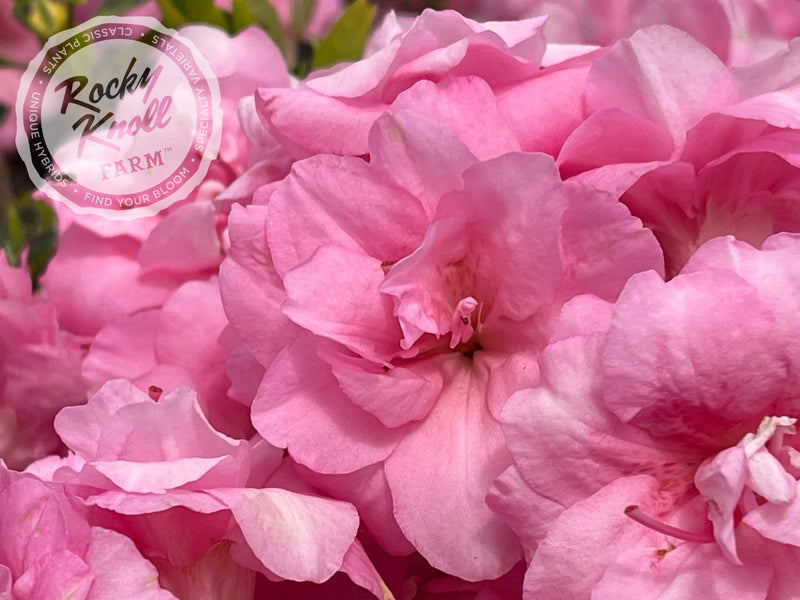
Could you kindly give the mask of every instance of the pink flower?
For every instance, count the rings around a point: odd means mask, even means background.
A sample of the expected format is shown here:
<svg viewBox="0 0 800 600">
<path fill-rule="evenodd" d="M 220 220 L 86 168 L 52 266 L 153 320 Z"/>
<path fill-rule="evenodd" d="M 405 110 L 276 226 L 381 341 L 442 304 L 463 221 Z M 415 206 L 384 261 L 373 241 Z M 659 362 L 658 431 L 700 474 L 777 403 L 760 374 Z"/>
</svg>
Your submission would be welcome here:
<svg viewBox="0 0 800 600">
<path fill-rule="evenodd" d="M 442 12 L 426 11 L 408 27 L 403 27 L 391 13 L 375 33 L 365 58 L 352 64 L 344 64 L 312 74 L 292 89 L 262 88 L 256 93 L 256 109 L 269 131 L 290 153 L 299 158 L 322 152 L 356 155 L 366 154 L 368 147 L 368 135 L 371 125 L 400 94 L 422 80 L 438 82 L 450 76 L 476 76 L 486 81 L 491 88 L 504 86 L 537 73 L 544 48 L 544 41 L 539 31 L 543 18 L 513 23 L 479 24 L 451 11 Z"/>
<path fill-rule="evenodd" d="M 200 410 L 194 392 L 184 387 L 160 398 L 157 391 L 150 396 L 123 379 L 106 383 L 84 406 L 63 410 L 56 418 L 56 430 L 73 453 L 61 463 L 35 465 L 37 472 L 51 472 L 53 480 L 62 482 L 91 508 L 90 520 L 130 536 L 147 557 L 157 561 L 167 580 L 189 585 L 175 569 L 189 568 L 199 560 L 218 566 L 216 578 L 224 585 L 227 578 L 244 577 L 254 582 L 255 571 L 272 577 L 323 582 L 340 569 L 353 543 L 359 520 L 354 508 L 346 503 L 298 493 L 286 489 L 260 486 L 278 467 L 282 454 L 262 441 L 235 440 L 214 431 Z M 197 566 L 198 575 L 212 576 L 208 570 Z M 223 542 L 225 550 L 213 548 Z"/>
<path fill-rule="evenodd" d="M 794 334 L 798 324 L 794 306 L 799 280 L 796 267 L 800 241 L 795 235 L 783 234 L 768 238 L 761 251 L 729 237 L 709 241 L 695 253 L 680 274 L 666 284 L 652 272 L 634 275 L 613 305 L 585 295 L 566 305 L 549 346 L 542 353 L 542 386 L 511 396 L 502 413 L 503 428 L 516 463 L 496 483 L 489 502 L 518 532 L 528 547 L 530 560 L 525 587 L 527 598 L 615 598 L 626 588 L 645 598 L 670 597 L 667 593 L 700 598 L 791 598 L 796 591 L 788 556 L 773 567 L 769 564 L 792 543 L 786 533 L 796 526 L 792 512 L 797 484 L 791 433 L 797 407 L 799 349 Z M 711 576 L 699 565 L 711 565 Z M 564 547 L 582 550 L 564 554 Z"/>
<path fill-rule="evenodd" d="M 379 119 L 370 133 L 370 162 L 351 157 L 319 156 L 296 163 L 287 180 L 257 190 L 254 205 L 231 212 L 231 251 L 221 269 L 220 286 L 231 326 L 267 370 L 252 406 L 252 421 L 262 436 L 319 475 L 319 484 L 340 491 L 358 506 L 383 547 L 400 554 L 416 548 L 434 567 L 468 580 L 496 578 L 520 558 L 517 541 L 483 503 L 489 483 L 511 462 L 496 417 L 512 391 L 538 382 L 537 354 L 563 301 L 589 289 L 612 300 L 632 273 L 660 265 L 661 256 L 651 236 L 611 197 L 590 195 L 582 187 L 562 184 L 549 156 L 513 153 L 479 163 L 447 127 L 429 117 L 404 110 Z"/>
<path fill-rule="evenodd" d="M 0 254 L 0 457 L 13 468 L 20 469 L 32 461 L 63 448 L 53 428 L 51 421 L 62 407 L 84 403 L 86 396 L 80 372 L 83 353 L 80 340 L 61 330 L 57 323 L 54 307 L 40 297 L 32 295 L 30 278 L 25 270 L 8 266 L 4 255 Z"/>
<path fill-rule="evenodd" d="M 223 311 L 217 281 L 215 277 L 207 281 L 190 281 L 178 288 L 160 307 L 141 311 L 105 326 L 95 337 L 83 364 L 83 375 L 93 392 L 110 379 L 125 378 L 134 382 L 141 390 L 147 391 L 152 385 L 166 394 L 183 385 L 196 390 L 201 408 L 215 429 L 237 438 L 250 438 L 254 432 L 250 423 L 248 407 L 228 398 L 227 393 L 230 382 L 226 373 L 228 350 L 222 346 L 219 339 L 228 322 Z"/>
<path fill-rule="evenodd" d="M 586 82 L 586 119 L 566 138 L 557 159 L 562 176 L 573 177 L 616 195 L 655 233 L 665 252 L 669 277 L 677 273 L 697 247 L 713 237 L 730 234 L 757 246 L 774 232 L 799 230 L 796 205 L 797 161 L 793 150 L 800 125 L 792 108 L 795 92 L 789 66 L 798 51 L 793 43 L 787 50 L 762 63 L 733 70 L 685 34 L 671 28 L 653 27 L 638 32 L 628 40 L 623 40 L 592 64 Z M 618 144 L 618 131 L 628 131 L 625 144 Z M 684 65 L 685 71 L 676 70 L 675 64 Z"/>
<path fill-rule="evenodd" d="M 0 596 L 11 599 L 70 598 L 77 600 L 110 600 L 117 597 L 124 587 L 126 597 L 139 600 L 175 600 L 175 596 L 159 587 L 157 573 L 153 565 L 143 558 L 130 539 L 116 532 L 88 524 L 83 505 L 65 493 L 61 486 L 44 482 L 31 475 L 8 471 L 3 464 L 0 468 L 0 502 L 4 509 L 0 518 Z"/>
<path fill-rule="evenodd" d="M 631 1 L 543 0 L 453 0 L 449 5 L 469 16 L 486 20 L 519 19 L 548 14 L 545 33 L 549 42 L 608 46 L 622 38 L 629 37 L 638 29 L 657 24 L 666 24 L 683 30 L 708 47 L 727 64 L 743 64 L 760 60 L 781 49 L 786 41 L 800 34 L 800 8 L 789 0 L 701 0 L 689 3 L 677 3 L 664 0 Z"/>
</svg>

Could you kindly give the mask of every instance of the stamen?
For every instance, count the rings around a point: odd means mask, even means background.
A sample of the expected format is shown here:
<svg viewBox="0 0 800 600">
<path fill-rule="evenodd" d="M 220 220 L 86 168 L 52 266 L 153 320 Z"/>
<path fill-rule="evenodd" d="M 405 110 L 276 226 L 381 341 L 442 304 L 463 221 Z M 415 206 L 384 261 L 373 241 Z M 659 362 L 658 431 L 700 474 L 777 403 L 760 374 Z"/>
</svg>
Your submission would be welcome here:
<svg viewBox="0 0 800 600">
<path fill-rule="evenodd" d="M 478 302 L 473 297 L 469 296 L 460 300 L 453 313 L 451 324 L 451 332 L 450 348 L 454 349 L 460 344 L 468 342 L 474 333 L 475 330 L 471 324 L 470 316 L 478 306 Z"/>
<path fill-rule="evenodd" d="M 649 528 L 669 536 L 686 541 L 698 543 L 713 543 L 716 541 L 711 533 L 698 533 L 685 530 L 669 525 L 653 518 L 643 513 L 637 505 L 631 505 L 625 508 L 625 514 L 637 522 Z"/>
<path fill-rule="evenodd" d="M 148 393 L 151 399 L 158 402 L 163 392 L 163 389 L 155 385 L 151 385 L 148 389 Z"/>
</svg>

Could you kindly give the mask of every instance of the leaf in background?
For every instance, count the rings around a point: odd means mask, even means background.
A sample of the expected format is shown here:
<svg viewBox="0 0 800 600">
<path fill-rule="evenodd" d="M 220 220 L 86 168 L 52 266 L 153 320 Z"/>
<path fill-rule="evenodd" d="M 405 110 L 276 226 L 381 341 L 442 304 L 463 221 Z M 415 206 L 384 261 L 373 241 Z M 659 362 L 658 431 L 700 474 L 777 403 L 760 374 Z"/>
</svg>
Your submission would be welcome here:
<svg viewBox="0 0 800 600">
<path fill-rule="evenodd" d="M 315 50 L 312 66 L 316 68 L 328 66 L 341 61 L 358 60 L 361 56 L 376 13 L 376 6 L 365 0 L 355 0 L 345 11 L 335 23 L 325 38 L 320 41 Z"/>
<path fill-rule="evenodd" d="M 39 276 L 43 273 L 56 250 L 58 233 L 57 218 L 54 211 L 45 201 L 35 200 L 29 195 L 25 195 L 6 205 L 4 214 L 0 215 L 0 247 L 6 255 L 8 263 L 13 266 L 20 266 L 22 256 L 27 248 L 27 262 L 31 278 L 35 288 Z"/>
<path fill-rule="evenodd" d="M 227 31 L 231 31 L 231 18 L 225 11 L 216 6 L 212 0 L 156 0 L 159 8 L 162 13 L 162 23 L 168 27 L 175 28 L 188 23 L 204 23 L 217 26 Z"/>
<path fill-rule="evenodd" d="M 35 201 L 35 205 L 30 207 L 30 213 L 23 212 L 21 216 L 24 223 L 28 214 L 32 219 L 31 227 L 28 232 L 28 251 L 27 262 L 30 274 L 34 287 L 36 287 L 39 278 L 44 272 L 47 266 L 54 255 L 57 247 L 58 233 L 57 218 L 51 207 L 43 201 Z"/>
<path fill-rule="evenodd" d="M 128 12 L 144 3 L 144 0 L 104 0 L 95 12 L 95 16 L 121 15 Z"/>
<path fill-rule="evenodd" d="M 232 32 L 236 33 L 256 23 L 255 19 L 248 9 L 247 0 L 233 0 L 231 12 L 231 24 Z"/>
<path fill-rule="evenodd" d="M 36 287 L 38 278 L 43 272 L 56 250 L 58 232 L 57 219 L 54 211 L 46 202 L 33 199 L 30 191 L 14 198 L 11 167 L 4 156 L 0 155 L 0 250 L 4 253 L 9 264 L 18 268 L 27 247 L 27 261 L 34 289 Z"/>
<path fill-rule="evenodd" d="M 8 264 L 16 267 L 20 266 L 22 250 L 25 243 L 25 232 L 15 204 L 9 204 L 6 208 L 5 212 L 0 219 L 0 245 L 5 253 Z"/>
<path fill-rule="evenodd" d="M 13 16 L 31 30 L 43 41 L 70 26 L 70 5 L 75 3 L 55 0 L 15 0 L 13 10 Z"/>
<path fill-rule="evenodd" d="M 313 15 L 316 5 L 316 0 L 295 0 L 291 5 L 291 16 L 290 20 L 293 37 L 297 40 L 303 39 L 305 31 Z"/>
</svg>

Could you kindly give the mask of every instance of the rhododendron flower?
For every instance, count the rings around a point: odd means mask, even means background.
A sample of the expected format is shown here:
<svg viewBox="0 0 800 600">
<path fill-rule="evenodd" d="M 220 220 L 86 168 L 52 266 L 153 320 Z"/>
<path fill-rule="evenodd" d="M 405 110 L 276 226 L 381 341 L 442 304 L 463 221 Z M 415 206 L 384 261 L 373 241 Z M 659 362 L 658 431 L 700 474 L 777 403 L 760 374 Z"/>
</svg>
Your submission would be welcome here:
<svg viewBox="0 0 800 600">
<path fill-rule="evenodd" d="M 160 587 L 155 567 L 142 557 L 131 540 L 112 530 L 90 526 L 85 509 L 77 499 L 68 497 L 60 485 L 46 483 L 31 475 L 10 471 L 0 462 L 0 504 L 4 507 L 0 519 L 0 596 L 10 599 L 37 598 L 73 598 L 77 600 L 111 600 L 118 597 L 123 585 L 126 597 L 139 600 L 175 600 L 175 596 Z"/>
<path fill-rule="evenodd" d="M 508 570 L 521 556 L 514 536 L 483 504 L 488 485 L 510 462 L 497 418 L 507 396 L 516 389 L 538 383 L 537 354 L 563 301 L 589 289 L 612 301 L 631 273 L 660 266 L 661 256 L 652 236 L 611 197 L 591 194 L 578 185 L 561 184 L 551 157 L 514 152 L 480 163 L 445 126 L 424 115 L 403 111 L 379 119 L 371 132 L 370 163 L 355 157 L 318 156 L 296 163 L 287 180 L 258 190 L 252 206 L 231 212 L 231 250 L 219 274 L 223 302 L 233 328 L 267 370 L 252 406 L 252 422 L 261 435 L 311 470 L 335 477 L 326 489 L 338 488 L 359 507 L 381 543 L 396 553 L 408 552 L 408 541 L 436 568 L 468 580 L 494 578 Z"/>
<path fill-rule="evenodd" d="M 364 59 L 314 73 L 291 89 L 263 88 L 256 93 L 256 109 L 271 133 L 297 158 L 323 152 L 357 155 L 366 154 L 370 127 L 400 93 L 419 81 L 426 80 L 437 82 L 449 76 L 479 76 L 494 88 L 537 74 L 545 44 L 540 32 L 543 18 L 517 22 L 480 24 L 451 11 L 440 12 L 426 11 L 406 29 L 390 13 L 376 33 Z"/>
<path fill-rule="evenodd" d="M 727 64 L 741 64 L 762 59 L 781 49 L 786 41 L 800 34 L 800 7 L 791 0 L 697 0 L 685 3 L 662 0 L 633 1 L 623 0 L 452 0 L 448 6 L 474 18 L 490 20 L 531 18 L 540 15 L 548 15 L 545 33 L 549 42 L 608 46 L 622 38 L 629 37 L 637 30 L 651 25 L 664 24 L 682 29 L 709 48 Z"/>
<path fill-rule="evenodd" d="M 197 391 L 198 402 L 214 428 L 233 437 L 248 438 L 253 434 L 247 407 L 225 396 L 230 383 L 226 373 L 227 349 L 220 346 L 219 339 L 227 323 L 221 303 L 217 281 L 215 277 L 208 281 L 190 281 L 178 288 L 160 307 L 141 311 L 105 326 L 95 337 L 84 361 L 82 373 L 93 392 L 109 379 L 124 378 L 131 380 L 144 392 L 154 385 L 167 394 L 183 384 Z"/>
<path fill-rule="evenodd" d="M 795 88 L 791 67 L 800 49 L 795 45 L 763 63 L 734 70 L 728 68 L 708 50 L 680 31 L 666 27 L 651 27 L 617 44 L 605 55 L 592 62 L 586 82 L 586 119 L 565 140 L 557 159 L 561 173 L 620 196 L 622 201 L 655 232 L 665 252 L 669 276 L 678 272 L 695 249 L 711 238 L 730 233 L 756 246 L 774 232 L 799 230 L 797 205 L 798 187 L 796 147 L 800 124 L 792 107 Z M 618 131 L 627 130 L 626 144 L 618 144 Z M 685 73 L 675 69 L 675 64 L 684 65 Z"/>
<path fill-rule="evenodd" d="M 62 445 L 53 428 L 53 417 L 64 407 L 85 402 L 86 394 L 80 372 L 83 355 L 82 340 L 60 330 L 54 307 L 38 295 L 32 294 L 30 277 L 25 269 L 9 267 L 4 255 L 0 255 L 0 458 L 13 468 L 22 469 L 32 461 L 62 449 Z"/>
<path fill-rule="evenodd" d="M 124 380 L 113 380 L 102 387 L 85 406 L 62 410 L 56 418 L 56 429 L 73 453 L 61 463 L 49 461 L 34 465 L 33 472 L 49 473 L 53 480 L 62 482 L 91 508 L 90 521 L 129 535 L 145 555 L 156 559 L 168 582 L 180 577 L 171 570 L 189 567 L 200 559 L 224 567 L 215 577 L 254 577 L 256 571 L 272 577 L 323 582 L 341 568 L 346 554 L 360 551 L 352 548 L 359 519 L 353 507 L 345 503 L 293 492 L 286 489 L 260 487 L 280 464 L 281 452 L 260 441 L 234 440 L 215 431 L 204 417 L 191 390 L 182 388 L 162 397 L 155 389 L 149 396 Z M 225 541 L 225 550 L 211 550 L 214 545 Z"/>
<path fill-rule="evenodd" d="M 787 233 L 767 238 L 761 251 L 731 238 L 716 238 L 698 249 L 678 276 L 666 283 L 653 273 L 634 274 L 614 305 L 585 295 L 567 305 L 542 356 L 542 387 L 512 395 L 502 412 L 503 426 L 516 465 L 499 478 L 489 502 L 517 530 L 533 552 L 525 583 L 526 598 L 615 598 L 622 589 L 635 589 L 640 597 L 789 598 L 797 594 L 792 570 L 785 567 L 797 552 L 791 549 L 797 471 L 792 432 L 798 409 L 800 349 L 796 340 L 800 239 Z M 699 566 L 711 562 L 716 576 L 710 579 Z M 579 553 L 563 553 L 565 547 L 585 549 Z M 584 577 L 567 579 L 578 568 Z M 790 553 L 771 566 L 777 555 Z M 587 530 L 587 519 L 597 525 Z"/>
</svg>

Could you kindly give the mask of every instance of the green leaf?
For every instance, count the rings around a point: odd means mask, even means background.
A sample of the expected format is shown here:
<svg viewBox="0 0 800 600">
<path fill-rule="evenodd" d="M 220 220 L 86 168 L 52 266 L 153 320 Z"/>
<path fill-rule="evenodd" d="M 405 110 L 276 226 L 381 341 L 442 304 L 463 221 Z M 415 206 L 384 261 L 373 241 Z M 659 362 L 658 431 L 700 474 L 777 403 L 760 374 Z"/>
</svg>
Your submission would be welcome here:
<svg viewBox="0 0 800 600">
<path fill-rule="evenodd" d="M 315 0 L 295 0 L 291 5 L 291 16 L 290 20 L 293 37 L 298 40 L 303 39 L 305 31 L 312 17 L 317 4 Z"/>
<path fill-rule="evenodd" d="M 355 0 L 336 21 L 327 35 L 316 47 L 312 65 L 315 68 L 325 67 L 341 61 L 358 60 L 361 56 L 375 16 L 377 8 L 367 0 Z"/>
<path fill-rule="evenodd" d="M 56 251 L 58 234 L 57 218 L 54 211 L 45 201 L 35 200 L 28 193 L 10 202 L 5 208 L 4 214 L 0 215 L 0 247 L 6 255 L 8 263 L 13 266 L 20 266 L 23 253 L 27 250 L 27 263 L 34 288 Z"/>
<path fill-rule="evenodd" d="M 13 266 L 20 266 L 21 260 L 21 255 L 25 242 L 25 232 L 15 204 L 11 204 L 6 209 L 5 213 L 0 220 L 0 244 L 6 256 L 7 262 Z"/>
<path fill-rule="evenodd" d="M 215 25 L 227 31 L 231 31 L 231 19 L 229 14 L 215 5 L 213 0 L 157 0 L 158 6 L 162 13 L 162 21 L 166 27 L 176 28 L 187 23 L 203 23 Z"/>
<path fill-rule="evenodd" d="M 104 0 L 95 12 L 95 16 L 121 15 L 128 12 L 144 3 L 144 0 Z"/>
<path fill-rule="evenodd" d="M 30 29 L 43 41 L 70 26 L 70 7 L 74 2 L 63 0 L 15 0 L 13 10 L 14 17 Z"/>
<path fill-rule="evenodd" d="M 231 23 L 232 33 L 236 33 L 256 23 L 255 19 L 248 9 L 247 0 L 233 0 L 231 14 Z"/>
</svg>

